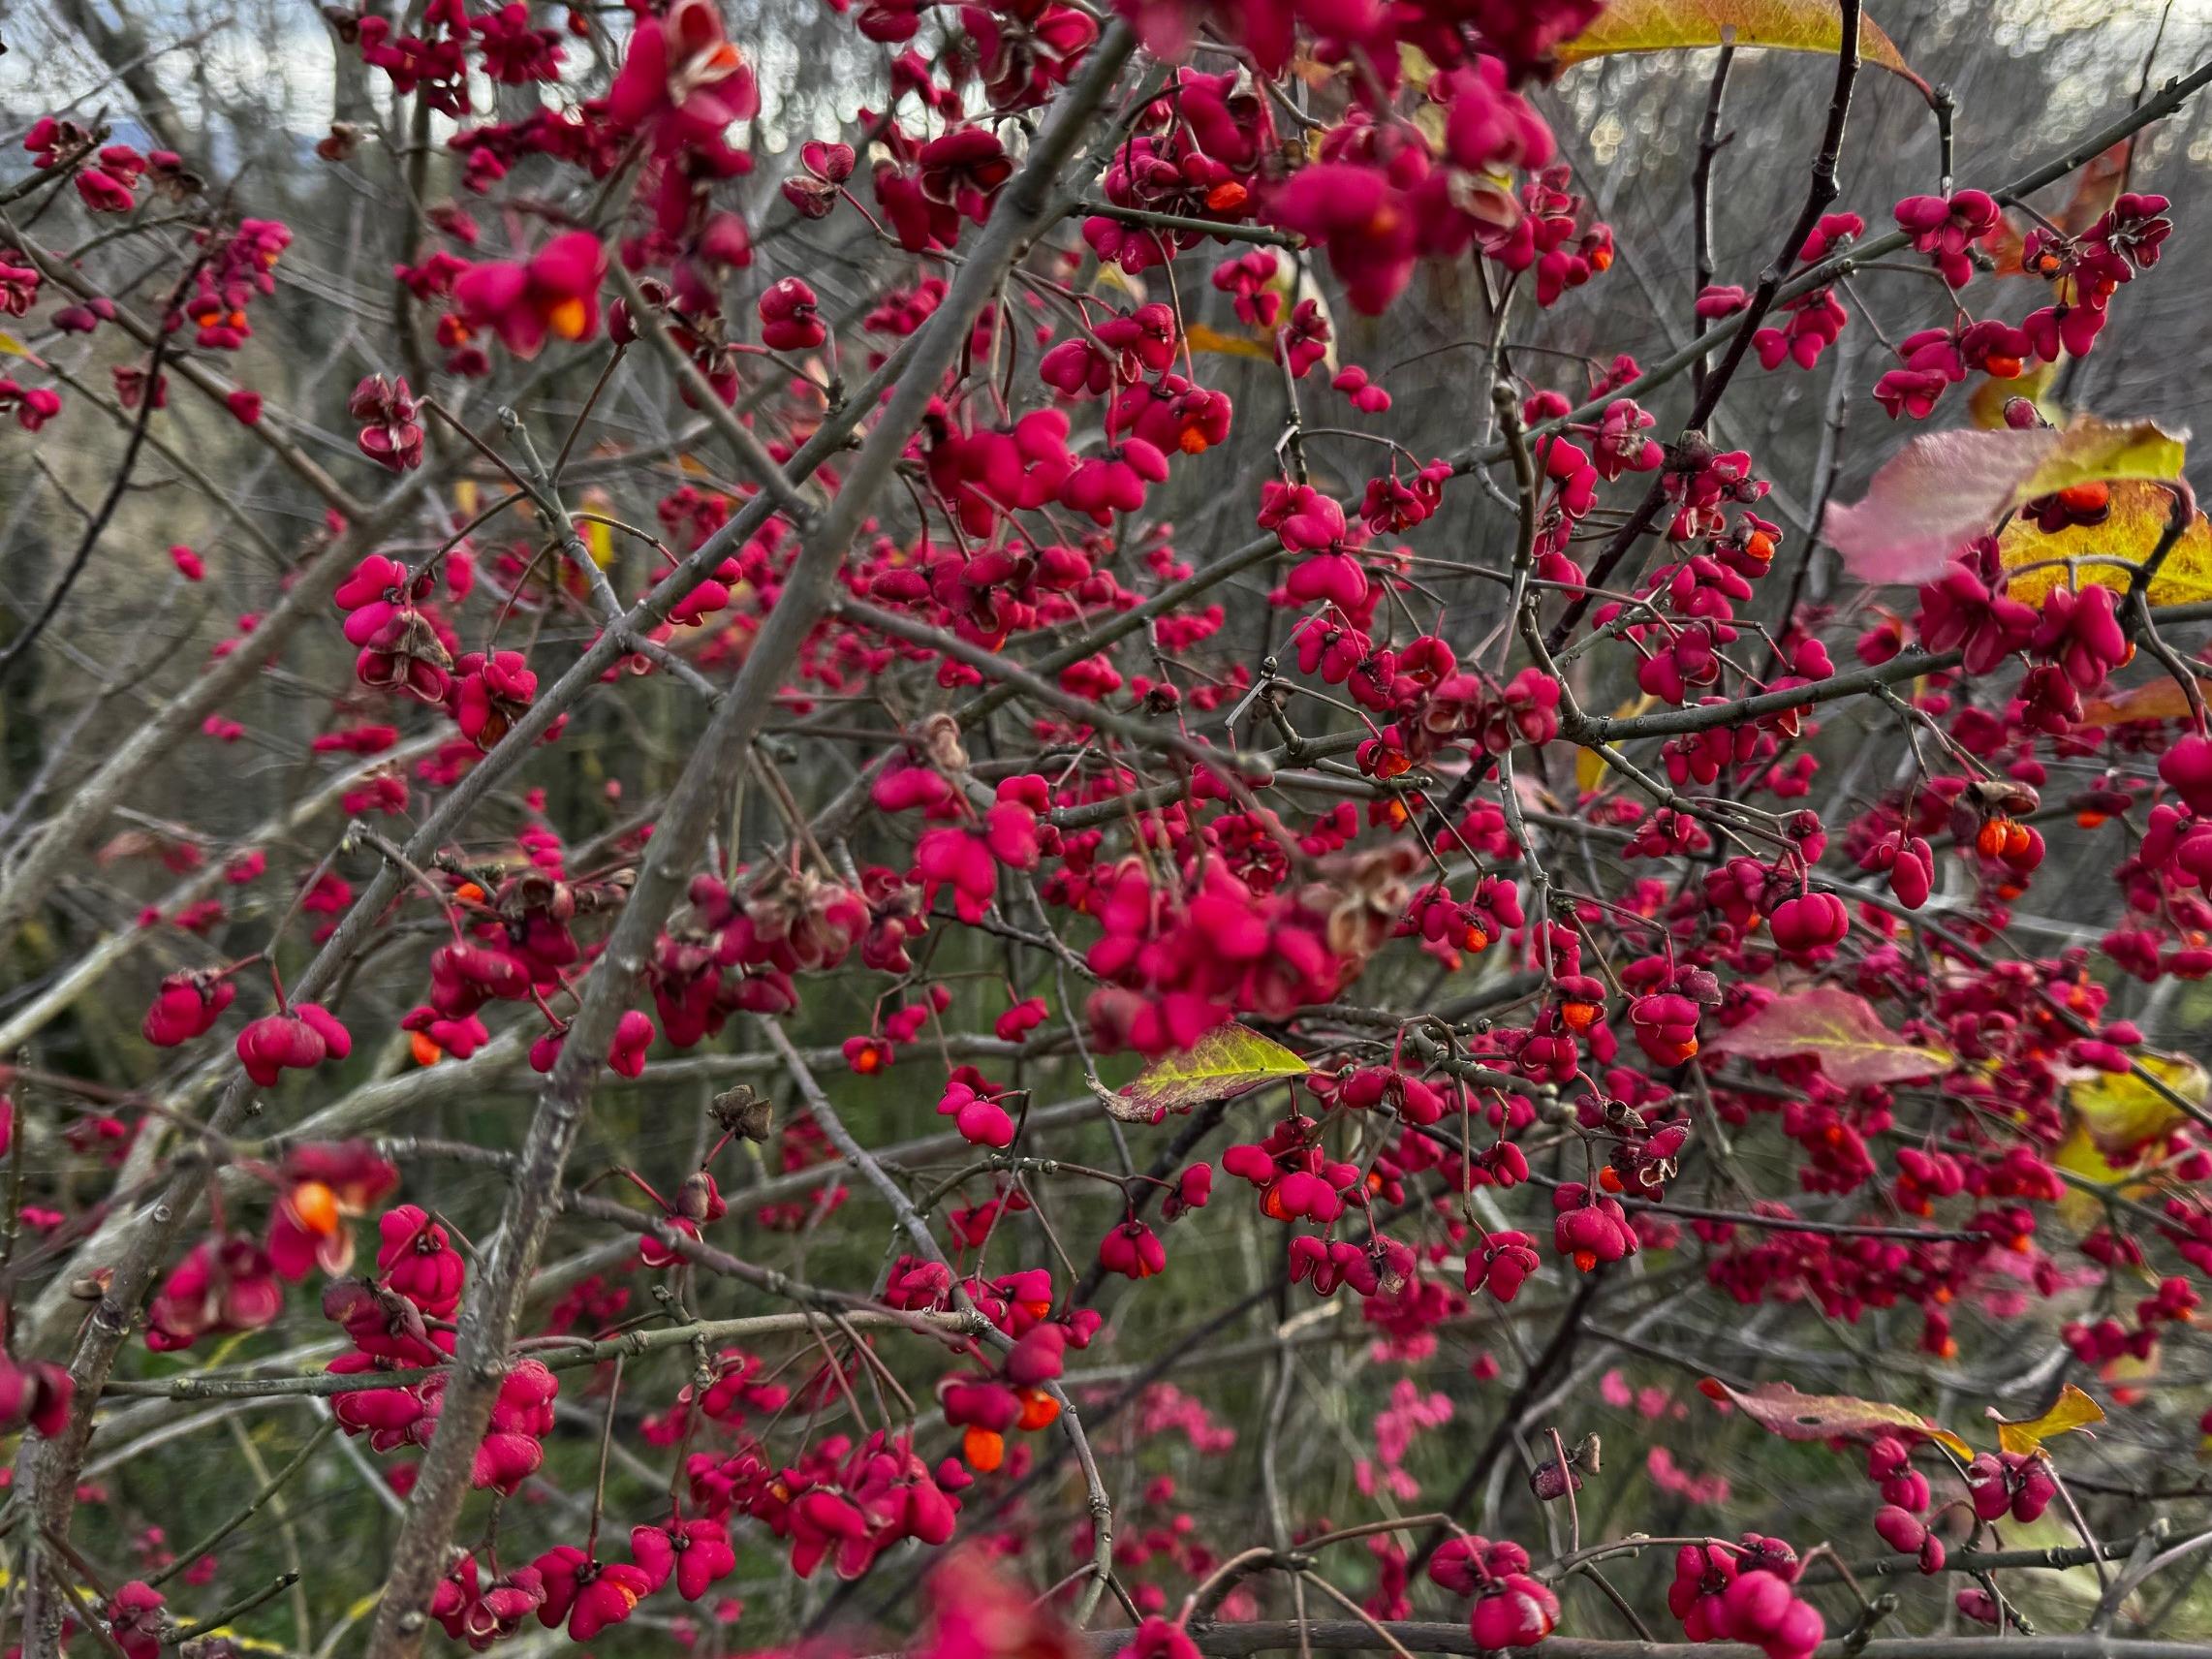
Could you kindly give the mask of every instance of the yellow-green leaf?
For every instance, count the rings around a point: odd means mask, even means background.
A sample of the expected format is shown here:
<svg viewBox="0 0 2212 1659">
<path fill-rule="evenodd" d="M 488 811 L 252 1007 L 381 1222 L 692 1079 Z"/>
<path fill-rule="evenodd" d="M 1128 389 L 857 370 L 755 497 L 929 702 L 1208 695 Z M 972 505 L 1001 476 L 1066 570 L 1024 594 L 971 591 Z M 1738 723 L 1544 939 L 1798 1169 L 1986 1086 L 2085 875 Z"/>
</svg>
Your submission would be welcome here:
<svg viewBox="0 0 2212 1659">
<path fill-rule="evenodd" d="M 2018 1422 L 2007 1421 L 1991 1409 L 1988 1414 L 1997 1424 L 2000 1449 L 2020 1456 L 2037 1452 L 2046 1439 L 2084 1428 L 2106 1420 L 2104 1411 L 2092 1397 L 2072 1383 L 2065 1385 L 2055 1405 L 2035 1419 Z"/>
<path fill-rule="evenodd" d="M 1232 1020 L 1213 1030 L 1189 1049 L 1155 1059 L 1112 1100 L 1120 1104 L 1109 1106 L 1114 1115 L 1127 1121 L 1159 1122 L 1168 1111 L 1185 1112 L 1200 1103 L 1227 1098 L 1270 1081 L 1304 1077 L 1311 1067 L 1292 1050 Z"/>
<path fill-rule="evenodd" d="M 2170 434 L 2152 422 L 2140 420 L 2112 424 L 2086 415 L 2059 432 L 2059 443 L 2017 488 L 2016 499 L 2024 502 L 2082 484 L 2124 479 L 2161 481 L 2180 479 L 2186 457 L 2187 433 Z"/>
<path fill-rule="evenodd" d="M 1719 1033 L 1704 1045 L 1710 1053 L 1768 1059 L 1804 1055 L 1816 1058 L 1828 1080 L 1845 1088 L 1892 1083 L 1930 1077 L 1954 1065 L 1956 1056 L 1942 1049 L 1910 1044 L 1885 1026 L 1871 1005 L 1857 994 L 1833 986 L 1822 986 L 1775 999 L 1739 1024 Z"/>
<path fill-rule="evenodd" d="M 18 339 L 4 331 L 0 331 L 0 355 L 21 358 L 29 358 L 32 354 Z"/>
<path fill-rule="evenodd" d="M 1905 1407 L 1853 1396 L 1801 1394 L 1788 1383 L 1771 1383 L 1744 1392 L 1708 1376 L 1698 1386 L 1709 1398 L 1731 1404 L 1768 1430 L 1784 1438 L 1797 1441 L 1872 1440 L 1887 1435 L 1929 1439 L 1945 1446 L 1965 1460 L 1972 1460 L 1974 1451 L 1964 1440 Z"/>
<path fill-rule="evenodd" d="M 2158 1162 L 2164 1140 L 2186 1116 L 2143 1078 L 2131 1074 L 2093 1073 L 2071 1083 L 2067 1096 L 2073 1117 L 2064 1141 L 2050 1156 L 2054 1167 L 2072 1178 L 2058 1205 L 2060 1218 L 2080 1237 L 2107 1219 L 2100 1188 L 2127 1199 L 2139 1195 L 2146 1173 Z M 2138 1063 L 2182 1098 L 2201 1106 L 2212 1091 L 2212 1080 L 2198 1063 L 2184 1056 L 2144 1055 Z"/>
<path fill-rule="evenodd" d="M 1733 42 L 1738 47 L 1778 49 L 1836 55 L 1843 36 L 1839 0 L 1612 0 L 1592 26 L 1555 50 L 1556 61 L 1565 67 L 1604 55 L 1717 47 Z M 1897 47 L 1870 16 L 1861 15 L 1858 45 L 1862 61 L 1887 70 L 1911 81 L 1925 97 L 1931 93 L 1927 83 L 1910 68 Z"/>
<path fill-rule="evenodd" d="M 2173 498 L 2156 483 L 2125 478 L 2111 484 L 2109 514 L 2102 523 L 2046 533 L 2027 519 L 2014 518 L 1999 536 L 2000 561 L 2012 574 L 2006 589 L 2010 596 L 2035 607 L 2060 585 L 2100 584 L 2123 593 L 2133 584 L 2134 569 L 2153 551 L 2165 529 Z M 2147 597 L 2153 608 L 2212 600 L 2212 524 L 2200 511 L 2169 552 L 2150 585 Z"/>
<path fill-rule="evenodd" d="M 2117 1162 L 2154 1141 L 2162 1139 L 2184 1120 L 2185 1113 L 2142 1077 L 2133 1073 L 2095 1073 L 2069 1085 L 2068 1102 L 2099 1148 Z M 2202 1107 L 2212 1092 L 2212 1079 L 2201 1064 L 2185 1055 L 2149 1054 L 2137 1058 L 2142 1069 L 2191 1105 Z"/>
</svg>

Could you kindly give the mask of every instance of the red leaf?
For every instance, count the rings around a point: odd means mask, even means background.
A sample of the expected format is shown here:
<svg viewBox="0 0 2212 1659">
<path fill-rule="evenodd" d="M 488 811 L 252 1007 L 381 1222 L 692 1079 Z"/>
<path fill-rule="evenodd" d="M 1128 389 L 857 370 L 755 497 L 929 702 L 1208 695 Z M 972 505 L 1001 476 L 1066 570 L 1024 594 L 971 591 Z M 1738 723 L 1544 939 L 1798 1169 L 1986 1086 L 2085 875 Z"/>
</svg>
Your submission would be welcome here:
<svg viewBox="0 0 2212 1659">
<path fill-rule="evenodd" d="M 1955 1057 L 1944 1049 L 1911 1045 L 1886 1028 L 1866 999 L 1835 986 L 1823 986 L 1778 998 L 1706 1045 L 1708 1051 L 1766 1059 L 1811 1054 L 1831 1082 L 1849 1088 L 1926 1078 L 1949 1068 Z"/>
<path fill-rule="evenodd" d="M 1765 1384 L 1753 1391 L 1741 1391 L 1709 1376 L 1698 1385 L 1708 1397 L 1735 1406 L 1769 1431 L 1791 1441 L 1871 1441 L 1884 1436 L 1932 1440 L 1945 1446 L 1964 1460 L 1972 1460 L 1973 1449 L 1960 1438 L 1905 1407 L 1853 1396 L 1801 1394 L 1788 1383 Z"/>
</svg>

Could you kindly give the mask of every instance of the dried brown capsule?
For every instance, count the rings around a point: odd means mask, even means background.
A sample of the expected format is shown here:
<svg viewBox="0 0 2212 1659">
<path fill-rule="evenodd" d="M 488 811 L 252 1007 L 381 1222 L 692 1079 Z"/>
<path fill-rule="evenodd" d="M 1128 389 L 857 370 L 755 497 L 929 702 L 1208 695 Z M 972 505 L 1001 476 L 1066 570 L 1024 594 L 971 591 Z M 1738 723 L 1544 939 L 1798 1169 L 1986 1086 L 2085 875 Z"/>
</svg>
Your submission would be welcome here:
<svg viewBox="0 0 2212 1659">
<path fill-rule="evenodd" d="M 738 1134 L 756 1143 L 766 1143 L 772 1129 L 772 1105 L 747 1084 L 739 1083 L 714 1097 L 710 1105 L 710 1111 L 716 1121 L 726 1132 Z"/>
</svg>

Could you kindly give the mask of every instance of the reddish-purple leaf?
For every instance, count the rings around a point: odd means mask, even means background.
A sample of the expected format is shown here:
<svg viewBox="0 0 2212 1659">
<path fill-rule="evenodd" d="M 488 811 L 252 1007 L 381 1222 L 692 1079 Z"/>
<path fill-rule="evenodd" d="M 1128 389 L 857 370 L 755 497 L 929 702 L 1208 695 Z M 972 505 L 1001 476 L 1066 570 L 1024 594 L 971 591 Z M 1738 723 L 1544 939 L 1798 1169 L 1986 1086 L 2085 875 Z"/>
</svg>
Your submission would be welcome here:
<svg viewBox="0 0 2212 1659">
<path fill-rule="evenodd" d="M 1766 1429 L 1784 1438 L 1798 1441 L 1871 1441 L 1884 1436 L 1935 1440 L 1968 1461 L 1974 1456 L 1973 1449 L 1960 1438 L 1905 1407 L 1846 1395 L 1803 1395 L 1788 1383 L 1771 1383 L 1744 1392 L 1708 1376 L 1698 1385 L 1708 1397 L 1733 1405 Z"/>
<path fill-rule="evenodd" d="M 1962 545 L 1986 531 L 2010 503 L 2018 484 L 2058 446 L 2055 430 L 1968 429 L 1921 433 L 1875 473 L 1864 500 L 1829 506 L 1823 532 L 1854 576 L 1873 583 L 1921 583 L 1938 578 Z"/>
<path fill-rule="evenodd" d="M 1866 999 L 1839 987 L 1823 986 L 1777 998 L 1740 1024 L 1720 1033 L 1704 1046 L 1708 1052 L 1767 1059 L 1808 1054 L 1818 1060 L 1824 1077 L 1841 1087 L 1857 1087 L 1931 1077 L 1954 1064 L 1954 1056 L 1943 1049 L 1910 1044 L 1886 1028 Z"/>
</svg>

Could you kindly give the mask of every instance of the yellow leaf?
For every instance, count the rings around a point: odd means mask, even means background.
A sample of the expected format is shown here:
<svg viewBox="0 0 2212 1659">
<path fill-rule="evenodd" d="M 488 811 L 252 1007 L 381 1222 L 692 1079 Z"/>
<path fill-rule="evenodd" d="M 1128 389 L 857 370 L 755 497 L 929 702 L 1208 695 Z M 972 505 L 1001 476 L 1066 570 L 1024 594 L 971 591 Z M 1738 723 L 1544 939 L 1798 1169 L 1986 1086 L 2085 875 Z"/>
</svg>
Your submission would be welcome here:
<svg viewBox="0 0 2212 1659">
<path fill-rule="evenodd" d="M 2101 1151 L 2120 1159 L 2163 1138 L 2186 1118 L 2184 1113 L 2141 1077 L 2132 1072 L 2124 1074 L 2098 1073 L 2070 1084 L 2068 1102 Z M 2180 1097 L 2200 1108 L 2212 1091 L 2212 1080 L 2201 1064 L 2186 1056 L 2150 1054 L 2140 1057 L 2138 1064 Z"/>
<path fill-rule="evenodd" d="M 1273 1080 L 1305 1077 L 1311 1067 L 1292 1050 L 1232 1020 L 1208 1033 L 1189 1049 L 1156 1058 L 1112 1099 L 1108 1111 L 1126 1121 L 1158 1123 L 1168 1111 L 1184 1112 L 1203 1102 L 1226 1098 Z"/>
<path fill-rule="evenodd" d="M 2148 1152 L 2134 1157 L 2123 1167 L 2101 1150 L 2085 1125 L 2076 1121 L 2050 1159 L 2054 1168 L 2075 1179 L 2068 1182 L 2055 1206 L 2061 1219 L 2076 1239 L 2084 1237 L 2105 1222 L 2108 1209 L 2100 1197 L 2075 1182 L 2117 1190 L 2127 1197 L 2127 1184 L 2150 1159 Z"/>
<path fill-rule="evenodd" d="M 32 354 L 24 345 L 11 334 L 0 330 L 0 354 L 19 358 L 29 358 Z"/>
<path fill-rule="evenodd" d="M 2165 531 L 2172 497 L 2155 483 L 2124 478 L 2112 485 L 2109 514 L 2103 523 L 2046 533 L 2028 520 L 2015 518 L 1999 536 L 2000 563 L 2014 574 L 2006 586 L 2009 594 L 2034 607 L 2061 584 L 2101 584 L 2124 593 L 2133 583 L 2133 569 L 2150 554 Z M 2160 568 L 2146 595 L 2154 608 L 2212 599 L 2212 523 L 2199 512 Z M 2075 560 L 2072 570 L 2052 561 Z"/>
<path fill-rule="evenodd" d="M 2052 1157 L 2054 1167 L 2096 1185 L 2118 1188 L 2140 1174 L 2152 1154 L 2144 1152 L 2109 1152 L 2100 1145 L 2085 1123 L 2076 1120 Z M 2085 1206 L 2082 1213 L 2094 1220 L 2103 1216 L 2103 1206 L 2091 1196 L 2069 1190 L 2068 1198 L 2081 1198 Z"/>
<path fill-rule="evenodd" d="M 1093 280 L 1095 285 L 1118 290 L 1129 297 L 1133 305 L 1140 306 L 1146 302 L 1148 290 L 1141 278 L 1125 271 L 1114 261 L 1105 261 L 1098 265 Z"/>
<path fill-rule="evenodd" d="M 1594 750 L 1582 749 L 1577 751 L 1575 767 L 1577 786 L 1583 796 L 1595 793 L 1608 769 L 1607 763 Z M 1634 718 L 1649 711 L 1658 702 L 1652 694 L 1646 693 L 1636 698 L 1626 700 L 1613 712 L 1613 719 Z"/>
<path fill-rule="evenodd" d="M 1836 55 L 1843 36 L 1839 0 L 1611 0 L 1598 19 L 1579 35 L 1555 49 L 1554 59 L 1564 67 L 1607 54 L 1718 47 L 1731 41 L 1738 46 Z M 1900 75 L 1928 97 L 1931 88 L 1907 64 L 1898 48 L 1871 17 L 1861 15 L 1859 47 L 1862 60 Z"/>
<path fill-rule="evenodd" d="M 1997 1423 L 2000 1450 L 2018 1455 L 2031 1454 L 2039 1450 L 2044 1440 L 2105 1421 L 2105 1413 L 2094 1399 L 2072 1383 L 2065 1385 L 2055 1405 L 2035 1419 L 2010 1423 L 1992 1410 L 1987 1414 Z"/>
<path fill-rule="evenodd" d="M 461 519 L 466 520 L 474 517 L 481 508 L 480 487 L 474 480 L 462 479 L 454 484 L 454 500 L 456 513 Z"/>
<path fill-rule="evenodd" d="M 1190 350 L 1195 354 L 1206 353 L 1256 358 L 1263 360 L 1272 360 L 1274 353 L 1269 343 L 1247 335 L 1229 333 L 1200 323 L 1194 323 L 1185 329 L 1185 338 Z"/>
<path fill-rule="evenodd" d="M 595 565 L 604 570 L 609 566 L 613 558 L 613 535 L 609 525 L 593 519 L 584 519 L 579 525 L 588 553 Z M 611 514 L 613 503 L 604 490 L 595 487 L 585 491 L 581 502 L 588 511 L 605 515 Z"/>
</svg>

